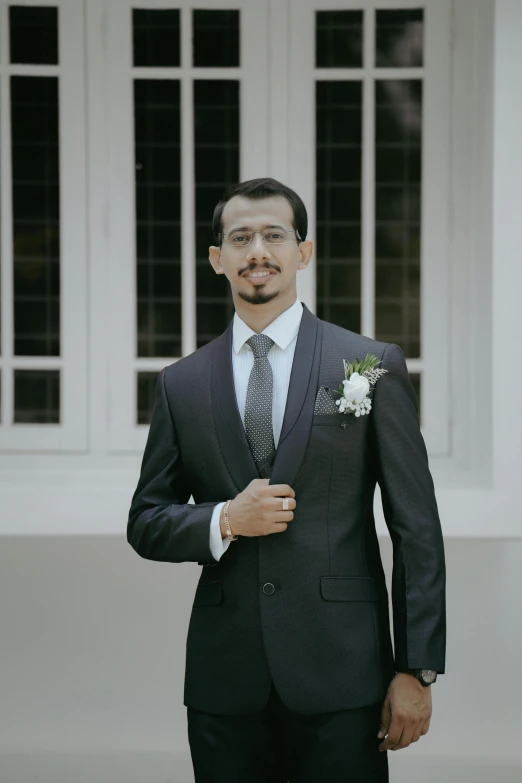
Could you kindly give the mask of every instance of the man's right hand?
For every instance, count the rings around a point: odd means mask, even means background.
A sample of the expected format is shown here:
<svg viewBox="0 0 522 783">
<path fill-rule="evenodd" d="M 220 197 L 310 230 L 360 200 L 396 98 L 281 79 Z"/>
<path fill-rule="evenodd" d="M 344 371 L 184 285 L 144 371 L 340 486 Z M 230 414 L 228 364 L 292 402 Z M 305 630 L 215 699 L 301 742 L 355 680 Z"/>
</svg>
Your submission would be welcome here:
<svg viewBox="0 0 522 783">
<path fill-rule="evenodd" d="M 287 484 L 269 484 L 270 479 L 253 479 L 244 490 L 231 501 L 228 508 L 229 524 L 233 535 L 250 536 L 262 536 L 285 531 L 289 523 L 294 517 L 293 510 L 296 506 L 294 490 Z M 222 538 L 226 537 L 226 530 L 224 520 L 224 509 L 221 509 L 220 526 Z M 289 510 L 282 511 L 283 497 L 289 498 L 288 503 Z"/>
</svg>

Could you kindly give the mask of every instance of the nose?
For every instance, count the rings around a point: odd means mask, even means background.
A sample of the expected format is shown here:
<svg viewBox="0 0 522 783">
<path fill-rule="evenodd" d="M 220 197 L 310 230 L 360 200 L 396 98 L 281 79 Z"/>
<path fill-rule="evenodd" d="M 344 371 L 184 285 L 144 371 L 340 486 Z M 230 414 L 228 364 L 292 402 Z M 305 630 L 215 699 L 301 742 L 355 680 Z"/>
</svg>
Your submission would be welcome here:
<svg viewBox="0 0 522 783">
<path fill-rule="evenodd" d="M 270 252 L 261 232 L 254 232 L 252 239 L 248 247 L 248 258 L 256 259 L 272 257 L 271 256 Z"/>
</svg>

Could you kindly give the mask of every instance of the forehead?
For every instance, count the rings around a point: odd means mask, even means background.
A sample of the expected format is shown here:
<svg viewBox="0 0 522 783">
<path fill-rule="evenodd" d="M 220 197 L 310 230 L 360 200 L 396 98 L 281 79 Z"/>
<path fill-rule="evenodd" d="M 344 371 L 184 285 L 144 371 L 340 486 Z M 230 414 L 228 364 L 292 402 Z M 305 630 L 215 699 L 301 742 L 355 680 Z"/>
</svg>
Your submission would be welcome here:
<svg viewBox="0 0 522 783">
<path fill-rule="evenodd" d="M 243 196 L 235 196 L 228 201 L 223 210 L 222 218 L 224 232 L 229 231 L 235 227 L 259 228 L 265 225 L 281 225 L 287 227 L 291 227 L 293 223 L 293 210 L 291 205 L 284 196 L 277 195 L 259 199 L 249 199 Z"/>
</svg>

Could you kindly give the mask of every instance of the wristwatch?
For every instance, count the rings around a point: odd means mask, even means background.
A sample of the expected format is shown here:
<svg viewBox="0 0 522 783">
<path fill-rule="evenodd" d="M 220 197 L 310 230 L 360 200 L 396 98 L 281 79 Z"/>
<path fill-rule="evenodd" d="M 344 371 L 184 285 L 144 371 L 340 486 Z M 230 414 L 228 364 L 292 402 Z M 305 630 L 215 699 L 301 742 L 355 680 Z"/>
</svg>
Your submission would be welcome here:
<svg viewBox="0 0 522 783">
<path fill-rule="evenodd" d="M 436 670 L 422 669 L 409 669 L 404 671 L 416 677 L 423 686 L 426 687 L 432 684 L 436 681 L 438 672 Z"/>
</svg>

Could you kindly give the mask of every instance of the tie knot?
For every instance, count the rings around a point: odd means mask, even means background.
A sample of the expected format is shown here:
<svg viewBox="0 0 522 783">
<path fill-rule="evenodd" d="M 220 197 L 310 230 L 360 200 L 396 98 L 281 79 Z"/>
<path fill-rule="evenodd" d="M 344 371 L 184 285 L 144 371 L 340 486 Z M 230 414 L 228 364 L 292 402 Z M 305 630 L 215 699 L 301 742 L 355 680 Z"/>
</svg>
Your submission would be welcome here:
<svg viewBox="0 0 522 783">
<path fill-rule="evenodd" d="M 260 358 L 266 358 L 268 353 L 274 342 L 268 335 L 262 334 L 254 334 L 246 341 L 250 346 L 253 352 L 255 359 Z"/>
</svg>

